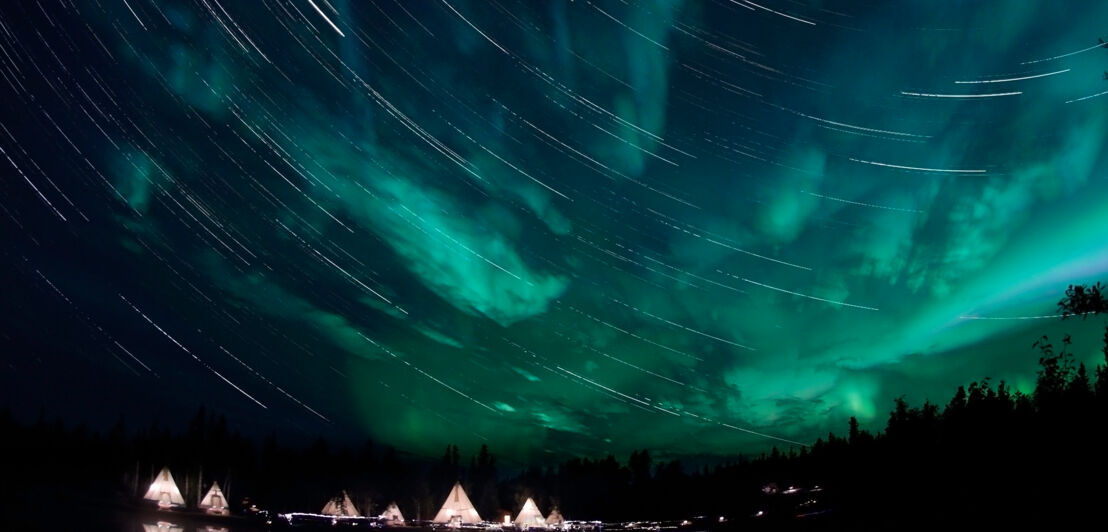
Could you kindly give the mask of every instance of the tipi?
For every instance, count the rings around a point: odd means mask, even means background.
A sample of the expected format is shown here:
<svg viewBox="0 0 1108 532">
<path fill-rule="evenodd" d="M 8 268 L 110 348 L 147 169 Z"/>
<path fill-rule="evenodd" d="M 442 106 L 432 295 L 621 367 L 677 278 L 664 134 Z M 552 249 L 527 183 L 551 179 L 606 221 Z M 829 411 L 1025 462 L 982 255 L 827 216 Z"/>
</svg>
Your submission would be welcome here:
<svg viewBox="0 0 1108 532">
<path fill-rule="evenodd" d="M 143 499 L 157 501 L 158 508 L 169 508 L 175 506 L 183 506 L 185 502 L 167 466 L 163 467 L 150 486 Z"/>
<path fill-rule="evenodd" d="M 563 525 L 565 521 L 558 509 L 553 509 L 547 517 L 546 520 L 546 524 L 549 526 L 559 526 Z"/>
<path fill-rule="evenodd" d="M 225 497 L 217 482 L 213 482 L 211 487 L 201 501 L 199 507 L 207 512 L 212 514 L 227 515 L 229 512 L 228 505 Z"/>
<path fill-rule="evenodd" d="M 385 520 L 387 524 L 398 525 L 404 524 L 404 518 L 395 502 L 391 502 L 379 517 Z"/>
<path fill-rule="evenodd" d="M 455 526 L 462 524 L 474 524 L 479 523 L 481 519 L 478 513 L 470 501 L 459 481 L 453 487 L 443 505 L 432 521 L 435 523 L 448 523 Z"/>
<path fill-rule="evenodd" d="M 360 515 L 344 489 L 341 494 L 331 499 L 321 510 L 321 514 L 327 515 L 349 517 L 359 517 Z"/>
<path fill-rule="evenodd" d="M 522 509 L 514 521 L 515 524 L 522 529 L 545 526 L 545 519 L 537 507 L 532 498 L 528 497 Z"/>
</svg>

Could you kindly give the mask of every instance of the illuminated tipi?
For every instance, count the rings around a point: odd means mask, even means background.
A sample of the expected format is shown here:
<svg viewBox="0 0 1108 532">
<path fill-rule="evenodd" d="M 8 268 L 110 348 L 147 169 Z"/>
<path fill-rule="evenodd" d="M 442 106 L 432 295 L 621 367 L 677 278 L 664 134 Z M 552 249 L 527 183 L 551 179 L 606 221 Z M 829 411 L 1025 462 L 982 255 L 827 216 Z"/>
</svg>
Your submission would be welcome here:
<svg viewBox="0 0 1108 532">
<path fill-rule="evenodd" d="M 441 524 L 448 523 L 454 526 L 462 524 L 475 524 L 480 522 L 481 518 L 466 494 L 459 481 L 453 487 L 441 508 L 434 518 L 432 522 Z"/>
<path fill-rule="evenodd" d="M 163 467 L 150 486 L 144 497 L 145 500 L 157 501 L 158 507 L 163 509 L 178 506 L 183 506 L 185 502 L 179 489 L 173 479 L 168 467 Z"/>
<path fill-rule="evenodd" d="M 344 489 L 340 495 L 336 496 L 327 503 L 321 511 L 322 514 L 327 515 L 346 517 L 359 517 L 360 515 Z"/>
<path fill-rule="evenodd" d="M 211 487 L 201 501 L 199 507 L 209 513 L 214 514 L 227 515 L 229 511 L 228 505 L 225 497 L 217 482 L 213 482 Z"/>
<path fill-rule="evenodd" d="M 386 524 L 395 525 L 403 525 L 405 521 L 396 503 L 392 502 L 387 507 L 380 517 L 386 521 Z"/>
<path fill-rule="evenodd" d="M 558 509 L 553 509 L 550 513 L 546 518 L 546 524 L 549 526 L 560 526 L 564 524 L 565 520 L 561 513 L 560 513 Z"/>
<path fill-rule="evenodd" d="M 513 523 L 522 529 L 534 527 L 541 527 L 545 526 L 545 519 L 537 507 L 532 498 L 529 497 L 526 501 Z"/>
</svg>

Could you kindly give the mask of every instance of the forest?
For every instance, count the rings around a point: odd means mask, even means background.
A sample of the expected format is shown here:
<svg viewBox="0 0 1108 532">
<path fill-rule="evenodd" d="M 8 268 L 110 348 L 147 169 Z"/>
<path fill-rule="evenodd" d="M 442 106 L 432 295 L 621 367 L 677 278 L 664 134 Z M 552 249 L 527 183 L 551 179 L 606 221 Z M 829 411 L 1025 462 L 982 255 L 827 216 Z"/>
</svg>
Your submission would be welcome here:
<svg viewBox="0 0 1108 532">
<path fill-rule="evenodd" d="M 958 387 L 946 404 L 911 405 L 900 398 L 893 403 L 885 429 L 874 434 L 860 429 L 854 417 L 845 422 L 845 436 L 830 434 L 807 447 L 779 450 L 710 467 L 686 467 L 679 461 L 654 461 L 649 450 L 634 451 L 623 463 L 616 456 L 571 458 L 555 466 L 517 470 L 499 469 L 493 451 L 483 446 L 470 456 L 449 444 L 439 460 L 410 456 L 396 449 L 367 442 L 360 448 L 334 446 L 321 439 L 308 446 L 284 445 L 273 436 L 257 442 L 229 429 L 226 420 L 201 406 L 183 432 L 163 426 L 131 429 L 122 421 L 105 433 L 64 426 L 61 421 L 17 422 L 9 410 L 0 412 L 0 433 L 5 433 L 3 514 L 52 512 L 59 502 L 126 506 L 136 501 L 159 468 L 169 465 L 187 501 L 194 504 L 212 481 L 218 481 L 240 511 L 251 505 L 276 511 L 315 511 L 343 488 L 363 513 L 373 515 L 395 500 L 408 519 L 431 519 L 454 482 L 460 480 L 484 520 L 497 521 L 517 512 L 526 498 L 532 496 L 544 513 L 556 508 L 568 519 L 605 521 L 706 519 L 714 523 L 768 522 L 780 527 L 808 520 L 845 527 L 967 522 L 1054 523 L 1094 515 L 1107 492 L 1104 429 L 1108 420 L 1108 327 L 1104 337 L 1105 362 L 1092 370 L 1074 362 L 1068 335 L 1056 345 L 1044 335 L 1030 346 L 1040 365 L 1033 394 L 1025 394 L 987 378 Z M 1059 306 L 1061 318 L 1086 319 L 1107 310 L 1101 285 L 1070 287 Z"/>
</svg>

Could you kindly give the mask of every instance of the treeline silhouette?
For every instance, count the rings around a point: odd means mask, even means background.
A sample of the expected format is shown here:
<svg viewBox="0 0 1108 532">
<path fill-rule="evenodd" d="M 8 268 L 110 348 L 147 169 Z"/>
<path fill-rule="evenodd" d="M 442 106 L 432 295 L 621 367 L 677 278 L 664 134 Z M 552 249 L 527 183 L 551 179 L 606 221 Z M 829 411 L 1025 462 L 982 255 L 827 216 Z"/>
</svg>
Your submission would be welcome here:
<svg viewBox="0 0 1108 532">
<path fill-rule="evenodd" d="M 624 463 L 612 455 L 597 459 L 574 458 L 554 466 L 500 473 L 495 455 L 485 446 L 466 458 L 456 445 L 448 445 L 439 460 L 416 457 L 370 442 L 358 448 L 334 447 L 321 439 L 308 446 L 282 445 L 274 435 L 258 443 L 229 429 L 226 419 L 200 408 L 183 433 L 159 425 L 132 430 L 122 421 L 104 434 L 44 420 L 20 424 L 9 411 L 0 412 L 0 434 L 4 434 L 2 511 L 45 515 L 78 500 L 125 506 L 134 503 L 163 464 L 170 466 L 187 502 L 194 505 L 213 480 L 219 482 L 238 511 L 251 504 L 276 511 L 318 511 L 329 498 L 345 488 L 362 513 L 377 514 L 394 500 L 408 519 L 432 519 L 455 480 L 460 480 L 483 519 L 500 522 L 506 514 L 516 515 L 526 497 L 533 497 L 544 513 L 557 507 L 567 519 L 616 521 L 682 519 L 700 516 L 712 527 L 886 529 L 920 528 L 935 524 L 1004 523 L 1019 527 L 1055 525 L 1097 515 L 1108 489 L 1104 431 L 1108 422 L 1108 332 L 1105 328 L 1104 363 L 1091 375 L 1083 364 L 1075 364 L 1068 335 L 1055 347 L 1045 335 L 1033 344 L 1040 366 L 1034 392 L 1026 394 L 986 378 L 958 388 L 948 403 L 913 406 L 897 398 L 884 430 L 871 434 L 850 418 L 845 438 L 831 434 L 810 446 L 780 450 L 711 467 L 687 468 L 679 461 L 655 461 L 648 450 L 634 451 Z M 1059 305 L 1060 315 L 1088 317 L 1108 310 L 1101 286 L 1071 286 Z"/>
</svg>

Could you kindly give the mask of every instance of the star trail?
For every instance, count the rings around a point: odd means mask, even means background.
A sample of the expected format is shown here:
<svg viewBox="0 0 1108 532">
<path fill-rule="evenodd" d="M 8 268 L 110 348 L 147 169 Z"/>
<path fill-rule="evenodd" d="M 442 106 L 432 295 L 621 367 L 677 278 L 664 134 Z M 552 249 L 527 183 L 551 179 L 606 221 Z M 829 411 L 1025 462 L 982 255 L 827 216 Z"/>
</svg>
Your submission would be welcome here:
<svg viewBox="0 0 1108 532">
<path fill-rule="evenodd" d="M 809 444 L 855 415 L 864 424 L 883 424 L 894 398 L 943 400 L 956 385 L 987 376 L 1026 391 L 1034 384 L 1036 355 L 1027 347 L 1043 333 L 1073 332 L 1079 361 L 1098 361 L 1096 323 L 1050 320 L 1067 284 L 1101 281 L 1108 271 L 1107 93 L 1108 50 L 1090 44 L 1107 35 L 1108 4 L 1090 1 L 1063 11 L 1046 3 L 975 2 L 599 1 L 572 2 L 345 0 L 150 0 L 28 1 L 0 5 L 0 254 L 4 401 L 29 415 L 40 410 L 98 424 L 126 416 L 169 423 L 204 403 L 249 432 L 286 431 L 380 441 L 419 453 L 437 454 L 445 444 L 487 445 L 507 457 L 625 452 L 643 447 L 671 455 L 719 455 Z"/>
</svg>

